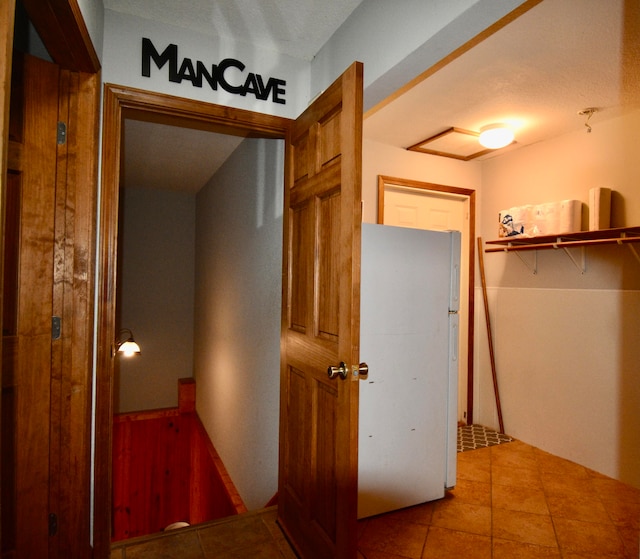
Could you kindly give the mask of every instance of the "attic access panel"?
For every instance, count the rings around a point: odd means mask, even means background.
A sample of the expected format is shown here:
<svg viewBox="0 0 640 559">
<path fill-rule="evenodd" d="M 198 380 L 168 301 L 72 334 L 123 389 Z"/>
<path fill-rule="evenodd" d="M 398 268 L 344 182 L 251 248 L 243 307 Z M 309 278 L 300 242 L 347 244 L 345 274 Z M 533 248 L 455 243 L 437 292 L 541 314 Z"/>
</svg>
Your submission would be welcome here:
<svg viewBox="0 0 640 559">
<path fill-rule="evenodd" d="M 483 148 L 478 152 L 479 145 L 478 140 L 479 133 L 473 131 L 452 127 L 444 131 L 419 142 L 407 148 L 408 151 L 414 151 L 434 155 L 448 157 L 460 160 L 467 161 L 481 156 L 495 150 Z"/>
</svg>

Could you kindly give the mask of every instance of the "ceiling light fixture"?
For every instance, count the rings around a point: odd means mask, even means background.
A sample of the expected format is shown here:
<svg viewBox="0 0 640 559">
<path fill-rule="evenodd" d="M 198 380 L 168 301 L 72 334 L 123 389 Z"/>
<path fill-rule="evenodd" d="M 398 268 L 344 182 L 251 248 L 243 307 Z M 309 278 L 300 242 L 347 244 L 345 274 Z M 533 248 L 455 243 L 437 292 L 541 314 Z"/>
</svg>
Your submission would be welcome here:
<svg viewBox="0 0 640 559">
<path fill-rule="evenodd" d="M 478 140 L 481 145 L 490 149 L 497 149 L 502 148 L 512 143 L 514 139 L 514 134 L 513 130 L 503 123 L 498 123 L 485 126 L 481 128 Z"/>
</svg>

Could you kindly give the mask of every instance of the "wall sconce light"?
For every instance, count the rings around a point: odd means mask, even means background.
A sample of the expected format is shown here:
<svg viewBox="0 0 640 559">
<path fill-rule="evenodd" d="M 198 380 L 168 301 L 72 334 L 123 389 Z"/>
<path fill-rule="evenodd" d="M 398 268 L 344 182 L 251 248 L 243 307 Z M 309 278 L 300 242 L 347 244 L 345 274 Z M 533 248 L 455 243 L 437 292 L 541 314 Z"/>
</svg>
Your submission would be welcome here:
<svg viewBox="0 0 640 559">
<path fill-rule="evenodd" d="M 514 134 L 513 130 L 503 123 L 497 123 L 488 125 L 481 128 L 478 140 L 481 145 L 490 149 L 497 149 L 505 147 L 513 142 L 514 138 Z"/>
<path fill-rule="evenodd" d="M 134 341 L 133 335 L 130 329 L 122 329 L 119 334 L 117 342 L 115 348 L 115 353 L 118 354 L 118 353 L 122 354 L 126 357 L 130 357 L 141 353 L 140 346 Z"/>
</svg>

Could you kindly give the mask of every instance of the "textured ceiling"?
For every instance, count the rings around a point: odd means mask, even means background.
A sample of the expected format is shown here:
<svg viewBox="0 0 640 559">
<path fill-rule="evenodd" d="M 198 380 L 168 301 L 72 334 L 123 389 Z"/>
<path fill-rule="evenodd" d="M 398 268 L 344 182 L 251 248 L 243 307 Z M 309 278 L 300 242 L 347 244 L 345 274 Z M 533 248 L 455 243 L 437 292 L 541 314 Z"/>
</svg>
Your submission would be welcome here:
<svg viewBox="0 0 640 559">
<path fill-rule="evenodd" d="M 364 134 L 366 138 L 400 147 L 407 147 L 452 127 L 476 131 L 486 124 L 508 122 L 516 129 L 516 143 L 510 150 L 580 129 L 585 130 L 585 118 L 576 114 L 583 109 L 594 106 L 599 110 L 589 119 L 595 134 L 598 121 L 611 118 L 640 107 L 640 15 L 637 2 L 621 0 L 545 0 L 514 21 L 426 79 L 396 100 L 366 118 Z M 633 13 L 625 12 L 632 4 L 637 7 Z M 501 150 L 484 157 L 497 156 L 507 150 Z"/>
<path fill-rule="evenodd" d="M 182 27 L 208 35 L 222 36 L 244 41 L 260 47 L 307 60 L 311 60 L 328 39 L 363 0 L 153 0 L 104 0 L 105 8 L 112 10 Z"/>
<path fill-rule="evenodd" d="M 235 136 L 217 134 L 209 132 L 153 123 L 130 120 L 126 120 L 124 135 L 124 187 L 157 188 L 195 193 L 207 182 L 241 142 L 243 138 Z"/>
<path fill-rule="evenodd" d="M 490 157 L 568 132 L 584 129 L 585 119 L 577 114 L 583 108 L 598 107 L 590 122 L 596 134 L 598 122 L 640 107 L 640 13 L 637 0 L 545 0 L 378 111 L 374 108 L 364 119 L 364 138 L 404 148 L 452 127 L 474 130 L 492 122 L 509 121 L 516 127 L 516 145 L 483 157 Z M 257 45 L 308 58 L 312 57 L 360 1 L 354 0 L 274 0 L 270 2 L 251 0 L 191 0 L 187 11 L 184 3 L 173 0 L 105 0 L 105 7 L 203 31 L 207 30 L 235 37 L 243 36 Z M 237 145 L 237 138 L 225 137 L 188 130 L 160 128 L 148 123 L 127 123 L 125 177 L 126 185 L 200 189 L 200 177 L 210 177 Z M 145 147 L 148 138 L 155 139 L 155 150 Z"/>
</svg>

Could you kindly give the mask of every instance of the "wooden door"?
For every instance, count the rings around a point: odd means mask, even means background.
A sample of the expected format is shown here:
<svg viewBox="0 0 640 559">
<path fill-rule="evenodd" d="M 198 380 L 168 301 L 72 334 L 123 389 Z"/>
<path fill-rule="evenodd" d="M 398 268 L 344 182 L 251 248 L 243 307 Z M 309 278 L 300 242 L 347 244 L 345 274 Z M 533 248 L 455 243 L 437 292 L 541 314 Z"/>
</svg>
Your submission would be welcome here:
<svg viewBox="0 0 640 559">
<path fill-rule="evenodd" d="M 24 55 L 15 57 L 12 78 L 4 242 L 2 413 L 2 557 L 84 557 L 89 555 L 91 342 L 93 273 L 89 264 L 93 256 L 95 156 L 98 93 L 96 76 L 64 70 L 52 63 Z"/>
<path fill-rule="evenodd" d="M 279 522 L 302 558 L 355 558 L 357 546 L 357 463 L 358 379 L 351 371 L 359 359 L 361 188 L 362 100 L 362 64 L 356 62 L 292 124 L 286 148 L 281 391 L 279 486 Z M 328 367 L 347 363 L 347 378 L 328 378 Z"/>
<path fill-rule="evenodd" d="M 2 467 L 3 503 L 2 515 L 3 553 L 14 549 L 17 557 L 48 557 L 50 496 L 49 492 L 52 338 L 54 250 L 54 226 L 56 159 L 56 138 L 59 68 L 31 56 L 14 60 L 11 106 L 5 241 L 3 335 Z"/>
</svg>

